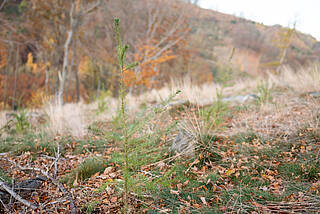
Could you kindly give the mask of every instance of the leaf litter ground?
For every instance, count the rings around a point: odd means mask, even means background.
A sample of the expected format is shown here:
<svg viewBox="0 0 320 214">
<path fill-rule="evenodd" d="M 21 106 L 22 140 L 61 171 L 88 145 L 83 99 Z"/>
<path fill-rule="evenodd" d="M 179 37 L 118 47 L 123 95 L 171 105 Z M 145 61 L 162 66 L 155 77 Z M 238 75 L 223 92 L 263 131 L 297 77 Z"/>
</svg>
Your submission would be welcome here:
<svg viewBox="0 0 320 214">
<path fill-rule="evenodd" d="M 131 213 L 138 213 L 252 213 L 316 213 L 320 211 L 320 168 L 319 159 L 320 143 L 318 101 L 301 98 L 275 110 L 268 110 L 262 111 L 253 106 L 254 113 L 246 107 L 229 107 L 232 114 L 226 117 L 220 134 L 208 135 L 204 141 L 208 149 L 199 150 L 193 158 L 177 157 L 169 152 L 160 154 L 160 161 L 155 164 L 148 164 L 142 165 L 132 173 L 133 180 L 131 198 Z M 19 181 L 43 175 L 40 169 L 57 179 L 65 187 L 65 193 L 49 179 L 39 189 L 32 192 L 26 199 L 39 207 L 35 212 L 58 213 L 68 213 L 72 211 L 67 195 L 71 193 L 73 202 L 79 213 L 120 213 L 122 206 L 122 175 L 120 163 L 116 155 L 120 152 L 116 142 L 105 141 L 105 137 L 96 132 L 85 139 L 77 139 L 57 137 L 52 141 L 61 145 L 60 156 L 58 160 L 56 155 L 46 147 L 40 146 L 36 149 L 29 147 L 21 151 L 13 149 L 7 153 L 3 153 L 0 158 L 1 176 L 9 182 L 13 179 Z M 18 202 L 12 202 L 6 211 L 33 212 Z M 186 109 L 189 115 L 198 109 Z M 162 136 L 161 141 L 167 141 L 170 136 Z M 40 140 L 34 135 L 33 144 Z M 174 119 L 186 117 L 182 114 Z M 7 141 L 12 144 L 17 142 Z M 102 122 L 102 128 L 106 125 Z"/>
</svg>

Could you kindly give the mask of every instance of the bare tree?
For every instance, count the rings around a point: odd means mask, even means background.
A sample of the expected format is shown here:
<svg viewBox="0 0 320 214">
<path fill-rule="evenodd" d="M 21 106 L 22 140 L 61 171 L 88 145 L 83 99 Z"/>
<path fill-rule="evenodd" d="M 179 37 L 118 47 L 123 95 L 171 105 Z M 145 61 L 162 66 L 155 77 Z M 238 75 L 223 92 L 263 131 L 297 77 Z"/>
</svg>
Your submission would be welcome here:
<svg viewBox="0 0 320 214">
<path fill-rule="evenodd" d="M 19 44 L 17 47 L 17 52 L 15 57 L 16 59 L 15 65 L 14 80 L 13 98 L 12 99 L 12 106 L 14 110 L 17 108 L 16 98 L 17 84 L 18 75 L 19 67 Z"/>
<path fill-rule="evenodd" d="M 69 29 L 67 33 L 67 38 L 64 44 L 64 56 L 63 61 L 62 70 L 58 72 L 59 81 L 58 98 L 58 103 L 59 105 L 63 105 L 64 101 L 64 93 L 66 77 L 69 65 L 69 60 L 68 55 L 69 57 L 70 46 L 75 33 L 79 26 L 80 20 L 86 15 L 90 13 L 96 9 L 101 3 L 101 0 L 99 0 L 92 5 L 91 7 L 87 8 L 82 8 L 77 12 L 75 12 L 76 4 L 76 0 L 72 0 L 72 2 L 71 9 L 69 14 L 70 18 L 70 24 Z"/>
<path fill-rule="evenodd" d="M 9 46 L 8 53 L 7 62 L 5 67 L 4 69 L 5 75 L 4 92 L 4 110 L 6 110 L 6 108 L 8 101 L 8 82 L 9 78 L 10 66 L 11 59 L 13 54 L 12 55 L 13 50 L 13 46 L 12 42 L 7 45 Z"/>
<path fill-rule="evenodd" d="M 168 50 L 173 47 L 186 37 L 188 31 L 183 29 L 186 18 L 186 11 L 183 7 L 179 13 L 177 17 L 175 13 L 175 18 L 174 22 L 172 22 L 170 27 L 164 30 L 163 35 L 162 33 L 161 38 L 157 39 L 157 33 L 162 30 L 163 26 L 167 21 L 166 8 L 160 6 L 159 4 L 164 4 L 156 0 L 156 3 L 149 3 L 148 8 L 148 26 L 147 31 L 145 35 L 147 45 L 152 45 L 156 48 L 159 48 L 157 52 L 153 56 L 145 57 L 143 61 L 154 60 L 158 58 L 164 52 Z M 172 5 L 167 5 L 168 8 Z M 155 44 L 154 41 L 158 41 Z"/>
<path fill-rule="evenodd" d="M 88 49 L 97 56 L 102 64 L 111 63 L 116 63 L 116 59 L 108 60 L 115 56 L 112 54 L 115 50 L 116 45 L 114 42 L 114 32 L 112 20 L 118 17 L 121 21 L 121 30 L 124 41 L 131 46 L 127 55 L 129 61 L 139 61 L 140 65 L 134 69 L 139 79 L 140 77 L 141 66 L 149 62 L 158 60 L 166 54 L 171 52 L 173 56 L 182 43 L 182 41 L 186 39 L 189 32 L 189 27 L 187 7 L 191 6 L 180 1 L 164 0 L 133 0 L 129 1 L 112 1 L 102 6 L 95 16 L 91 16 L 92 19 L 96 19 L 94 23 L 102 23 L 101 20 L 103 20 L 104 25 L 96 25 L 95 29 L 82 33 L 80 37 L 81 47 Z M 97 28 L 100 31 L 98 39 L 94 34 Z M 96 42 L 92 44 L 92 37 Z M 88 25 L 93 23 L 91 19 Z M 139 20 L 139 22 L 133 21 L 134 20 Z M 159 70 L 158 66 L 155 70 Z"/>
</svg>

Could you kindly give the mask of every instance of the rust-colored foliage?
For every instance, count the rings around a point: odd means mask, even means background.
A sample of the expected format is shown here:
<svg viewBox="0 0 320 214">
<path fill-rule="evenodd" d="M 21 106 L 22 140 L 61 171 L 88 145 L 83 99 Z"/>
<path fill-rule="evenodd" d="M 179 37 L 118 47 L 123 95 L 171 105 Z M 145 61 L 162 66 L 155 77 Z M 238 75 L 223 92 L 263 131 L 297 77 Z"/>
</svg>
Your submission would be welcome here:
<svg viewBox="0 0 320 214">
<path fill-rule="evenodd" d="M 5 51 L 6 49 L 4 45 L 0 42 L 0 69 L 4 67 L 5 65 L 6 67 L 7 61 L 7 52 Z"/>
<path fill-rule="evenodd" d="M 154 46 L 145 45 L 138 48 L 138 53 L 134 54 L 135 61 L 140 62 L 137 71 L 129 70 L 125 71 L 125 82 L 127 87 L 140 86 L 150 87 L 153 80 L 159 73 L 159 65 L 163 63 L 171 60 L 176 57 L 171 50 L 165 51 L 159 55 L 160 49 Z"/>
<path fill-rule="evenodd" d="M 45 90 L 41 88 L 37 89 L 39 90 L 36 90 L 33 92 L 31 94 L 30 100 L 28 104 L 29 107 L 40 107 L 48 101 L 49 101 L 50 97 L 46 94 Z"/>
<path fill-rule="evenodd" d="M 29 72 L 20 72 L 18 76 L 17 75 L 16 86 L 16 92 L 17 96 L 14 98 L 14 87 L 15 77 L 14 75 L 10 75 L 8 79 L 8 90 L 9 106 L 12 102 L 12 98 L 13 99 L 15 99 L 15 103 L 21 106 L 27 106 L 33 98 L 35 93 L 39 88 L 43 88 L 44 86 L 44 79 L 45 79 L 44 75 L 34 75 L 33 73 Z M 0 79 L 0 93 L 3 94 L 4 92 L 5 77 L 2 76 Z"/>
<path fill-rule="evenodd" d="M 180 2 L 152 0 L 135 0 L 125 3 L 118 1 L 106 1 L 91 15 L 79 20 L 79 28 L 75 34 L 74 40 L 78 43 L 70 43 L 70 51 L 68 55 L 69 64 L 67 70 L 64 97 L 65 101 L 77 101 L 78 93 L 83 100 L 94 100 L 104 90 L 112 91 L 113 95 L 118 95 L 119 85 L 117 59 L 114 54 L 116 48 L 112 26 L 107 20 L 112 21 L 112 17 L 118 16 L 123 24 L 122 32 L 126 41 L 132 47 L 128 53 L 128 58 L 139 63 L 135 70 L 125 70 L 126 86 L 133 92 L 142 92 L 148 88 L 160 87 L 169 80 L 172 73 L 168 70 L 184 62 L 179 61 L 175 62 L 178 56 L 186 57 L 186 38 L 189 28 L 187 17 Z M 2 95 L 7 90 L 7 96 L 0 96 L 0 103 L 7 98 L 10 105 L 10 100 L 15 95 L 16 100 L 21 99 L 20 105 L 27 106 L 39 106 L 42 102 L 41 97 L 50 97 L 55 95 L 57 91 L 57 84 L 60 80 L 59 73 L 62 67 L 64 55 L 64 45 L 67 38 L 67 32 L 70 28 L 71 17 L 76 18 L 77 13 L 91 7 L 97 0 L 83 1 L 75 0 L 75 8 L 72 16 L 71 12 L 72 1 L 46 0 L 23 1 L 22 5 L 16 4 L 18 20 L 0 13 L 0 17 L 4 24 L 0 29 L 0 38 L 16 42 L 12 43 L 0 44 L 0 69 L 10 62 L 7 72 L 0 73 L 1 82 L 0 91 Z M 17 77 L 17 87 L 14 91 L 15 73 Z M 110 13 L 103 12 L 106 8 Z M 134 24 L 131 20 L 138 20 Z M 132 10 L 130 14 L 125 11 Z"/>
</svg>

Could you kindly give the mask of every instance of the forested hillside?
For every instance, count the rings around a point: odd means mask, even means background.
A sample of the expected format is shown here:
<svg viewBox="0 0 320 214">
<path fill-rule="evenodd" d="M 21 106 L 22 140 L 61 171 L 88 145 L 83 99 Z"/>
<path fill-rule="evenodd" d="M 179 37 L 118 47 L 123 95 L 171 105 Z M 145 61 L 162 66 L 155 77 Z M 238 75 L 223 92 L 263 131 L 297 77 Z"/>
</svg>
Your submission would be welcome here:
<svg viewBox="0 0 320 214">
<path fill-rule="evenodd" d="M 258 75 L 267 71 L 274 71 L 283 65 L 289 65 L 294 69 L 306 66 L 319 59 L 319 43 L 312 37 L 281 26 L 269 26 L 213 11 L 202 9 L 192 4 L 179 1 L 138 0 L 128 1 L 76 1 L 12 0 L 2 2 L 0 13 L 1 28 L 0 33 L 1 79 L 0 90 L 2 95 L 0 99 L 2 108 L 8 108 L 14 105 L 31 106 L 40 106 L 43 97 L 59 99 L 67 102 L 83 100 L 90 102 L 107 92 L 116 95 L 118 91 L 117 60 L 115 53 L 115 42 L 112 22 L 115 17 L 119 17 L 122 23 L 122 32 L 124 39 L 130 46 L 129 59 L 140 62 L 138 69 L 126 71 L 126 82 L 131 93 L 140 93 L 149 88 L 160 88 L 173 79 L 189 76 L 196 83 L 200 83 L 230 79 L 226 74 L 237 73 L 232 77 L 251 75 Z"/>
</svg>

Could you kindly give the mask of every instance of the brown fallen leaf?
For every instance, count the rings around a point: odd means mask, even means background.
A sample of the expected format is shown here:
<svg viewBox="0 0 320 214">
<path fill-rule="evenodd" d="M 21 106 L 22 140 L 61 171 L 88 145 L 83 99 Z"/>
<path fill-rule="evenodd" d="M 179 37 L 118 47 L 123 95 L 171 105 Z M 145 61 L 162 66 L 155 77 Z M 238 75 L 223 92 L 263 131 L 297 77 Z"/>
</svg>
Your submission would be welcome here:
<svg viewBox="0 0 320 214">
<path fill-rule="evenodd" d="M 109 175 L 108 174 L 114 171 L 114 167 L 108 167 L 104 170 L 103 174 L 105 175 Z"/>
<path fill-rule="evenodd" d="M 107 198 L 106 198 L 102 200 L 102 203 L 105 204 L 109 204 L 110 200 Z"/>
<path fill-rule="evenodd" d="M 171 190 L 170 191 L 171 194 L 179 195 L 179 191 Z"/>
<path fill-rule="evenodd" d="M 113 203 L 117 202 L 118 198 L 115 196 L 113 197 L 109 200 Z"/>
<path fill-rule="evenodd" d="M 201 200 L 204 205 L 208 205 L 206 201 L 205 197 L 200 197 Z"/>
<path fill-rule="evenodd" d="M 73 183 L 73 186 L 78 186 L 79 185 L 78 180 L 78 174 L 76 174 L 76 178 Z"/>
<path fill-rule="evenodd" d="M 111 173 L 108 175 L 112 178 L 118 177 L 117 176 L 117 174 L 115 173 Z"/>
</svg>

